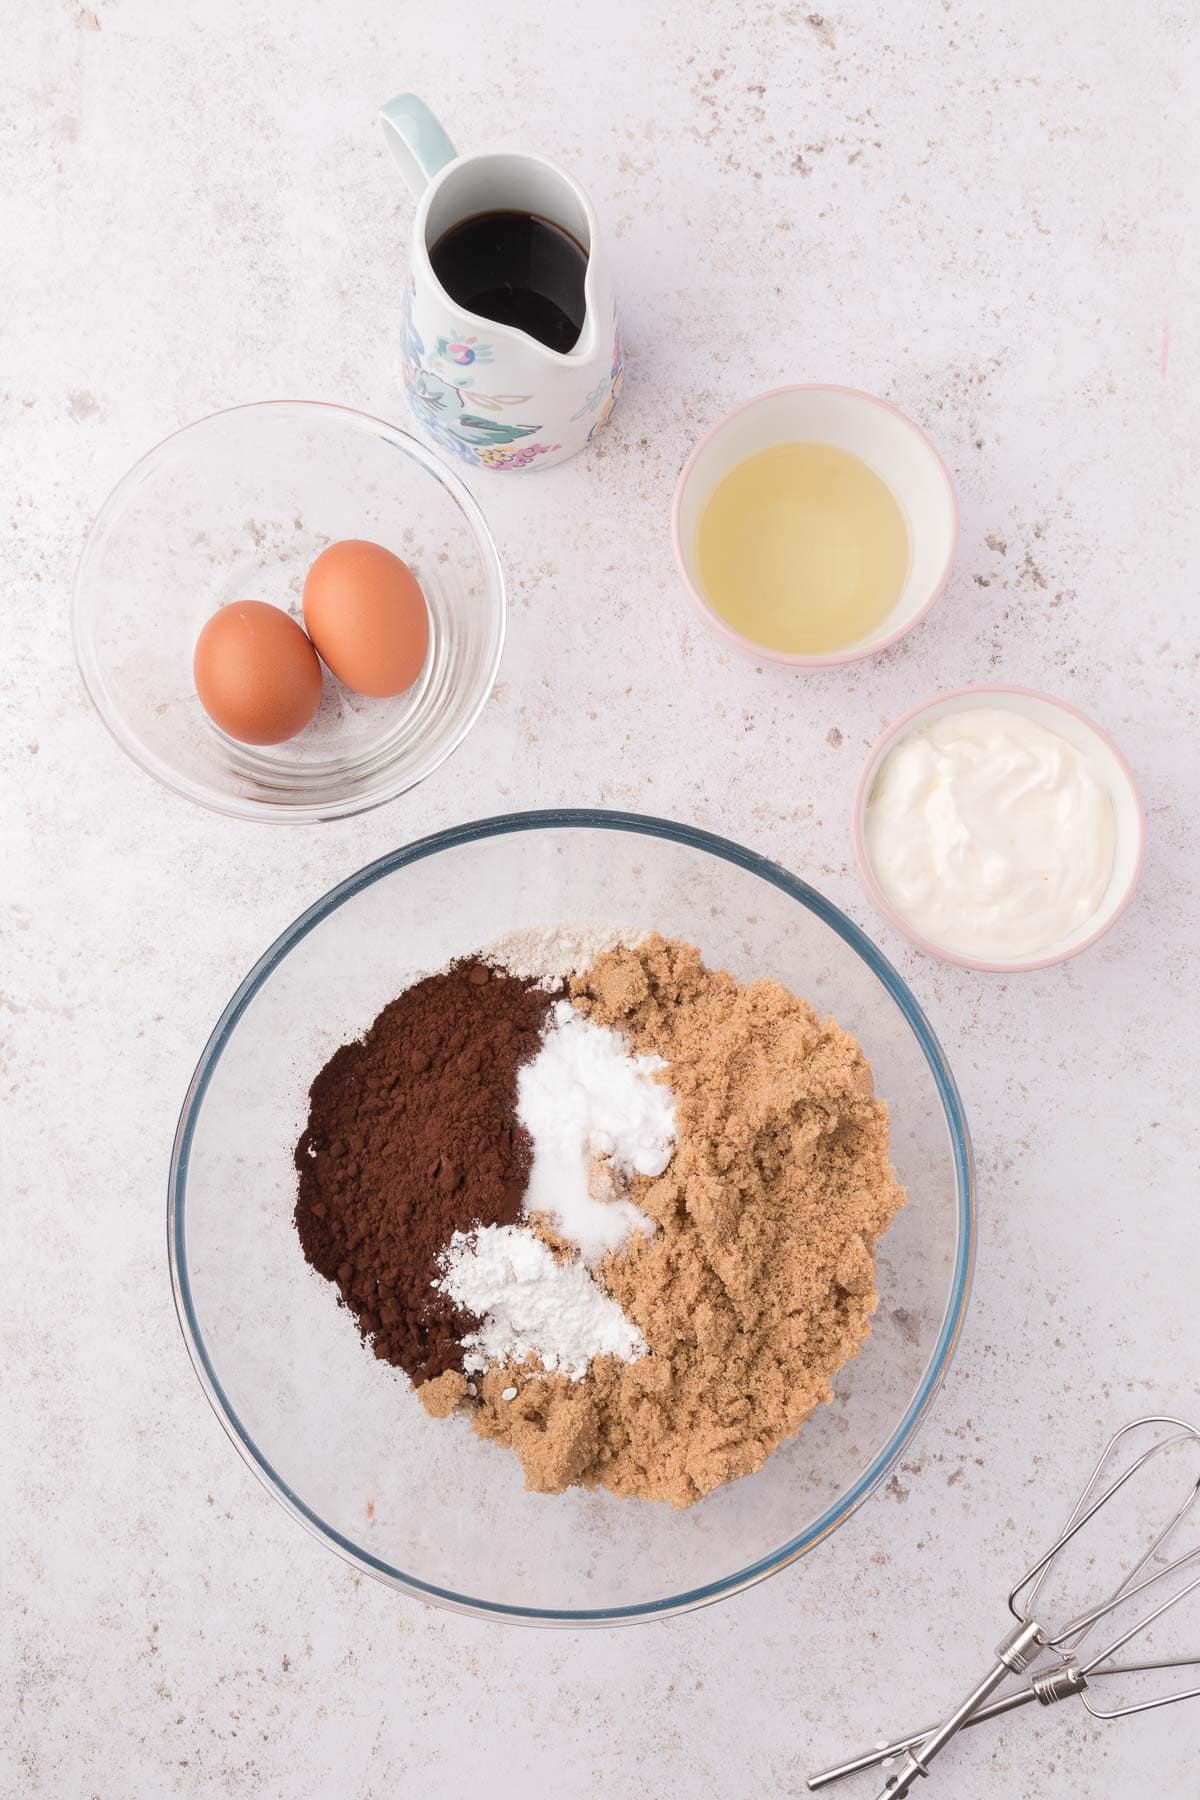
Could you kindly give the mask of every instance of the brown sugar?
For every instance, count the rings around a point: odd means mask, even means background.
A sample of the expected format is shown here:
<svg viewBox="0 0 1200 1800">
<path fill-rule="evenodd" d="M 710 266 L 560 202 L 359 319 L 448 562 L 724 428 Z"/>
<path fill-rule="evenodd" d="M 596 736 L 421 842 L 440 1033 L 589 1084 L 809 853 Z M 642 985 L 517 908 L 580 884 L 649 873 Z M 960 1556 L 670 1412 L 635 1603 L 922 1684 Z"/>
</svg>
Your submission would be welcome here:
<svg viewBox="0 0 1200 1800">
<path fill-rule="evenodd" d="M 582 1382 L 525 1366 L 492 1370 L 478 1379 L 473 1429 L 518 1453 L 531 1489 L 554 1493 L 576 1484 L 686 1506 L 723 1483 L 753 1471 L 832 1394 L 832 1376 L 863 1347 L 877 1303 L 873 1249 L 905 1198 L 888 1159 L 888 1108 L 874 1096 L 870 1066 L 855 1039 L 777 982 L 763 979 L 741 987 L 730 974 L 709 971 L 693 947 L 656 936 L 606 953 L 570 985 L 573 1003 L 597 1022 L 623 1031 L 635 1052 L 660 1055 L 677 1104 L 677 1146 L 664 1175 L 634 1178 L 630 1196 L 658 1227 L 604 1260 L 600 1277 L 648 1342 L 649 1353 L 632 1362 L 597 1357 Z M 439 1392 L 428 1399 L 449 1411 L 455 1400 Z"/>
<path fill-rule="evenodd" d="M 448 1369 L 424 1382 L 417 1389 L 418 1396 L 427 1413 L 435 1419 L 446 1419 L 468 1395 L 468 1386 L 465 1376 L 458 1370 Z"/>
</svg>

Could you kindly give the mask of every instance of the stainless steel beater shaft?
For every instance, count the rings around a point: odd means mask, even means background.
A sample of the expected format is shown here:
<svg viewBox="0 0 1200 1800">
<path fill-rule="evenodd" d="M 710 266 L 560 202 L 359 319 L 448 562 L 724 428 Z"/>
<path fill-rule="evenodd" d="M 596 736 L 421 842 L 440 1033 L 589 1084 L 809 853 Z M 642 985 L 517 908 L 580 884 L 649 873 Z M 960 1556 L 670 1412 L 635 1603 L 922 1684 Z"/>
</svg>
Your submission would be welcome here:
<svg viewBox="0 0 1200 1800">
<path fill-rule="evenodd" d="M 929 1725 L 918 1731 L 910 1732 L 903 1737 L 875 1747 L 809 1778 L 806 1784 L 810 1791 L 816 1792 L 851 1775 L 876 1767 L 903 1752 L 918 1749 L 939 1730 L 937 1725 Z M 963 1721 L 964 1728 L 970 1728 L 985 1720 L 1001 1716 L 1040 1698 L 1032 1685 L 983 1704 Z M 1066 1671 L 1053 1671 L 1057 1675 Z M 1079 1690 L 1073 1686 L 1071 1692 Z"/>
<path fill-rule="evenodd" d="M 983 1704 L 964 1724 L 965 1729 L 1023 1708 L 1036 1701 L 1045 1706 L 1082 1694 L 1094 1679 L 1197 1666 L 1197 1658 L 1184 1657 L 1158 1659 L 1091 1670 L 1090 1674 L 1073 1661 L 1032 1674 L 1030 1684 Z M 880 1744 L 809 1778 L 806 1786 L 814 1793 L 847 1777 L 881 1765 L 906 1750 L 917 1748 L 937 1731 L 937 1724 L 930 1724 L 889 1742 Z M 1150 1703 L 1143 1703 L 1143 1708 L 1176 1703 L 1178 1699 L 1194 1697 L 1191 1692 L 1183 1696 L 1172 1695 Z"/>
<path fill-rule="evenodd" d="M 928 1774 L 928 1766 L 941 1750 L 977 1712 L 999 1685 L 1011 1674 L 1022 1674 L 1042 1652 L 1047 1640 L 1040 1624 L 1031 1620 L 1019 1626 L 997 1647 L 996 1661 L 992 1668 L 940 1727 L 916 1746 L 906 1749 L 901 1767 L 888 1778 L 876 1800 L 898 1800 L 909 1792 L 914 1782 Z"/>
</svg>

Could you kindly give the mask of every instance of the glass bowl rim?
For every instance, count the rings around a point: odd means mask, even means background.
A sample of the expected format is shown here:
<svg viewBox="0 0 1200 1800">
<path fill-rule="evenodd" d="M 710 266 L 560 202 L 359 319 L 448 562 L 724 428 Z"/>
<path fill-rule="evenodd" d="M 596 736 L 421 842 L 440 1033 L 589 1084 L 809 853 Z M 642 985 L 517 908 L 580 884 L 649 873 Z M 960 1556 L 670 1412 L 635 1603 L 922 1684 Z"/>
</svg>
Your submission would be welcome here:
<svg viewBox="0 0 1200 1800">
<path fill-rule="evenodd" d="M 507 635 L 507 598 L 503 568 L 491 530 L 478 502 L 454 470 L 418 438 L 390 420 L 342 403 L 290 397 L 278 397 L 240 403 L 208 413 L 169 432 L 138 458 L 111 488 L 91 520 L 77 559 L 72 581 L 71 630 L 75 660 L 88 697 L 109 734 L 131 760 L 168 790 L 219 815 L 257 822 L 303 824 L 352 817 L 388 803 L 430 777 L 462 744 L 476 724 L 496 683 Z M 290 805 L 224 795 L 205 782 L 178 773 L 167 760 L 148 747 L 129 726 L 112 695 L 94 644 L 84 583 L 85 569 L 102 529 L 111 523 L 138 477 L 178 439 L 204 427 L 245 413 L 331 414 L 359 425 L 378 427 L 401 441 L 400 449 L 446 490 L 463 516 L 484 565 L 488 606 L 498 614 L 497 644 L 479 695 L 461 726 L 426 769 L 376 793 Z"/>
<path fill-rule="evenodd" d="M 194 1370 L 218 1419 L 246 1463 L 288 1513 L 354 1567 L 403 1592 L 461 1614 L 527 1624 L 577 1627 L 625 1624 L 681 1614 L 744 1590 L 798 1560 L 849 1518 L 882 1481 L 914 1437 L 946 1375 L 961 1332 L 970 1291 L 977 1232 L 974 1159 L 968 1127 L 957 1086 L 936 1035 L 903 978 L 857 925 L 809 884 L 772 861 L 704 829 L 641 814 L 587 807 L 513 812 L 442 829 L 381 856 L 331 888 L 297 917 L 252 966 L 231 998 L 211 1034 L 188 1085 L 173 1144 L 167 1196 L 168 1257 L 177 1316 Z M 241 1016 L 271 973 L 289 952 L 348 899 L 401 868 L 449 848 L 525 832 L 566 828 L 600 829 L 658 838 L 704 851 L 760 877 L 811 911 L 857 952 L 896 1003 L 917 1040 L 933 1076 L 949 1130 L 955 1171 L 958 1231 L 950 1297 L 929 1369 L 891 1436 L 850 1488 L 801 1534 L 733 1574 L 659 1600 L 598 1609 L 533 1608 L 478 1599 L 410 1575 L 366 1551 L 322 1519 L 276 1472 L 240 1421 L 210 1359 L 192 1302 L 184 1232 L 188 1162 L 198 1115 L 213 1072 Z"/>
</svg>

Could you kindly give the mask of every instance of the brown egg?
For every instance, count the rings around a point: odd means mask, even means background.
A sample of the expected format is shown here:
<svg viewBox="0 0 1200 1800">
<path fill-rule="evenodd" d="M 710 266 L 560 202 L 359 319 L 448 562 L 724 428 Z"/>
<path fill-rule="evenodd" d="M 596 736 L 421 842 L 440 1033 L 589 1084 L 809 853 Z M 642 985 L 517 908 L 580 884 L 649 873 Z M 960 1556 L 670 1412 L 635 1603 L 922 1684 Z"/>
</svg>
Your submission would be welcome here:
<svg viewBox="0 0 1200 1800">
<path fill-rule="evenodd" d="M 421 587 L 409 567 L 388 549 L 366 540 L 346 540 L 329 545 L 313 563 L 304 586 L 303 605 L 306 628 L 322 659 L 339 679 L 354 691 L 374 698 L 400 694 L 416 680 L 424 664 L 429 640 L 429 615 Z"/>
<path fill-rule="evenodd" d="M 285 741 L 303 730 L 319 708 L 322 690 L 322 672 L 315 650 L 299 624 L 280 608 L 254 600 L 240 600 L 226 605 L 209 619 L 196 642 L 193 664 L 196 692 L 208 716 L 227 734 L 246 744 L 267 745 Z"/>
</svg>

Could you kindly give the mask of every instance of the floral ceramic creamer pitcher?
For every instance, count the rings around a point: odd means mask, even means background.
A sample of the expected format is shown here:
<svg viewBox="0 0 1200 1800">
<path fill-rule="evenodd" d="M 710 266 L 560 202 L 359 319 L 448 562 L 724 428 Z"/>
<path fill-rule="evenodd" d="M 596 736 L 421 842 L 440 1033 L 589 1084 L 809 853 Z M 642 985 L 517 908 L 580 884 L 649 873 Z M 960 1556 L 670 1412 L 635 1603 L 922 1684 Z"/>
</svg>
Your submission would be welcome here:
<svg viewBox="0 0 1200 1800">
<path fill-rule="evenodd" d="M 544 159 L 521 151 L 459 155 L 429 109 L 413 95 L 392 100 L 380 113 L 384 133 L 418 201 L 404 307 L 404 381 L 417 418 L 437 443 L 470 464 L 498 469 L 545 467 L 574 455 L 607 423 L 622 383 L 622 358 L 607 260 L 592 207 L 576 182 Z M 430 252 L 447 233 L 470 218 L 499 211 L 525 213 L 561 227 L 585 252 L 584 315 L 578 338 L 568 352 L 554 350 L 519 328 L 468 311 L 452 299 L 435 275 Z"/>
</svg>

